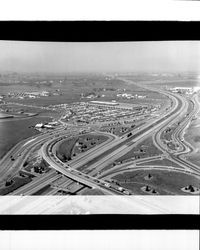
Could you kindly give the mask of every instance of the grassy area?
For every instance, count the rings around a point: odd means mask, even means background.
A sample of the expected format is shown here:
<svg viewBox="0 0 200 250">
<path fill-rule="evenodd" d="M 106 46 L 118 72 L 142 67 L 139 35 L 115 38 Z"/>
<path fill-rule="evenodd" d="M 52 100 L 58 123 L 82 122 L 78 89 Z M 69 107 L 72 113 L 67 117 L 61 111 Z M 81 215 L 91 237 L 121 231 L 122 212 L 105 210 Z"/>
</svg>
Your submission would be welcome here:
<svg viewBox="0 0 200 250">
<path fill-rule="evenodd" d="M 134 129 L 135 125 L 132 126 L 134 127 L 124 126 L 105 126 L 101 128 L 101 131 L 103 131 L 111 133 L 115 135 L 121 136 L 122 135 L 129 132 L 130 131 Z"/>
<path fill-rule="evenodd" d="M 40 173 L 40 174 L 48 172 L 50 169 L 50 168 L 47 162 L 42 159 L 41 160 L 37 162 L 36 160 L 38 159 L 35 158 L 29 161 L 26 161 L 24 164 L 24 169 L 29 172 L 34 171 L 36 173 Z"/>
<path fill-rule="evenodd" d="M 173 126 L 175 125 L 171 126 L 167 128 L 162 132 L 161 136 L 161 140 L 165 140 L 170 141 L 172 140 L 172 135 L 177 127 L 178 126 Z"/>
<path fill-rule="evenodd" d="M 22 186 L 30 182 L 31 182 L 32 179 L 29 177 L 14 177 L 13 179 L 13 183 L 9 186 L 5 186 L 5 187 L 0 189 L 0 195 L 5 195 L 11 192 L 12 192 Z"/>
<path fill-rule="evenodd" d="M 128 125 L 120 126 L 122 125 L 116 126 L 118 125 L 114 126 L 102 126 L 100 130 L 103 131 L 111 133 L 115 135 L 120 136 L 124 135 L 124 134 L 129 132 L 145 124 L 145 122 L 141 122 L 143 123 L 136 123 L 138 124 L 132 123 Z"/>
<path fill-rule="evenodd" d="M 187 160 L 197 165 L 198 166 L 200 166 L 200 157 L 199 152 L 196 154 L 194 154 L 190 156 L 186 157 Z"/>
<path fill-rule="evenodd" d="M 80 194 L 83 195 L 104 195 L 104 194 L 101 190 L 88 188 L 84 188 L 86 189 Z"/>
<path fill-rule="evenodd" d="M 73 138 L 69 139 L 60 144 L 58 150 L 56 152 L 57 157 L 61 160 L 65 162 L 71 160 L 72 156 L 72 152 L 75 145 L 78 140 L 78 138 Z"/>
<path fill-rule="evenodd" d="M 80 153 L 81 153 L 85 152 L 93 147 L 102 143 L 108 139 L 108 137 L 103 135 L 99 135 L 87 134 L 88 135 L 83 135 L 79 137 L 75 137 L 65 141 L 61 143 L 57 151 L 57 155 L 60 160 L 64 161 L 68 161 L 72 159 L 72 157 L 74 157 Z"/>
<path fill-rule="evenodd" d="M 100 144 L 104 142 L 108 139 L 108 137 L 101 135 L 94 135 L 90 134 L 92 135 L 84 135 L 79 137 L 78 140 L 77 144 L 74 149 L 74 153 L 76 154 L 87 151 L 88 150 L 94 147 L 95 146 Z"/>
<path fill-rule="evenodd" d="M 158 149 L 157 149 L 155 145 L 154 146 L 153 141 L 151 137 L 149 137 L 140 143 L 132 149 L 126 154 L 116 160 L 116 162 L 124 163 L 125 162 L 130 159 L 130 160 L 139 159 L 143 158 L 148 157 L 154 156 L 163 153 Z"/>
<path fill-rule="evenodd" d="M 180 189 L 189 185 L 192 185 L 199 188 L 199 180 L 196 178 L 192 176 L 181 173 L 164 170 L 135 170 L 137 171 L 125 172 L 126 173 L 116 175 L 116 176 L 112 178 L 117 181 L 120 185 L 129 189 L 135 194 L 142 195 L 149 194 L 141 189 L 146 186 L 147 186 L 153 189 L 161 195 L 189 195 Z M 152 178 L 147 178 L 147 177 L 150 173 L 151 177 Z"/>
</svg>

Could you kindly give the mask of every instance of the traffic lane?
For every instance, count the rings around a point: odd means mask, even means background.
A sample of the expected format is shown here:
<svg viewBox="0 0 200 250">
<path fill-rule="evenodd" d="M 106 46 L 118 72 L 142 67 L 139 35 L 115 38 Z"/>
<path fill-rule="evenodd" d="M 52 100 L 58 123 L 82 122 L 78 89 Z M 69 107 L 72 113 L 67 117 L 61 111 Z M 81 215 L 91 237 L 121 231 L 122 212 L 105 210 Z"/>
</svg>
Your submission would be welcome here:
<svg viewBox="0 0 200 250">
<path fill-rule="evenodd" d="M 27 184 L 26 185 L 19 188 L 15 191 L 9 194 L 10 195 L 19 195 L 26 192 L 27 191 L 28 191 L 36 186 L 43 184 L 44 182 L 50 179 L 55 177 L 59 177 L 60 179 L 60 176 L 55 172 L 57 171 L 52 171 L 49 173 L 47 173 L 40 177 Z"/>
</svg>

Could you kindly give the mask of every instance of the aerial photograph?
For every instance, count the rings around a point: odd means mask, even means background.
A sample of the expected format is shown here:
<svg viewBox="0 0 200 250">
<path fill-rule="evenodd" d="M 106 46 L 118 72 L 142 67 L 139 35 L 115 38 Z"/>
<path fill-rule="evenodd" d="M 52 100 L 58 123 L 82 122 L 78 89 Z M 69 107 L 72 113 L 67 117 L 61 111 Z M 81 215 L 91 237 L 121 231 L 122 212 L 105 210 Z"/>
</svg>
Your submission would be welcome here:
<svg viewBox="0 0 200 250">
<path fill-rule="evenodd" d="M 0 196 L 99 196 L 103 195 L 140 196 L 178 195 L 189 196 L 200 196 L 200 57 L 200 41 L 160 41 L 122 42 L 46 42 L 14 41 L 0 41 Z"/>
</svg>

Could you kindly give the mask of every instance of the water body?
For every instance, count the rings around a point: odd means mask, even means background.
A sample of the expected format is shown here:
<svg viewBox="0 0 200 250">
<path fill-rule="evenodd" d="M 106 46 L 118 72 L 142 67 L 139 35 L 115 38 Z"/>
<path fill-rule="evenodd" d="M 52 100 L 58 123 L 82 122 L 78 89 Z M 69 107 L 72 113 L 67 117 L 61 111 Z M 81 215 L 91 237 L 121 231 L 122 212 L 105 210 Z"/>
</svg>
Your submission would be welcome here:
<svg viewBox="0 0 200 250">
<path fill-rule="evenodd" d="M 31 136 L 39 134 L 39 132 L 33 128 L 30 128 L 30 126 L 33 126 L 38 123 L 51 121 L 51 118 L 38 116 L 34 116 L 36 117 L 24 118 L 16 119 L 14 118 L 0 119 L 0 158 L 2 158 L 4 154 L 5 154 L 15 145 L 22 140 L 27 138 Z"/>
</svg>

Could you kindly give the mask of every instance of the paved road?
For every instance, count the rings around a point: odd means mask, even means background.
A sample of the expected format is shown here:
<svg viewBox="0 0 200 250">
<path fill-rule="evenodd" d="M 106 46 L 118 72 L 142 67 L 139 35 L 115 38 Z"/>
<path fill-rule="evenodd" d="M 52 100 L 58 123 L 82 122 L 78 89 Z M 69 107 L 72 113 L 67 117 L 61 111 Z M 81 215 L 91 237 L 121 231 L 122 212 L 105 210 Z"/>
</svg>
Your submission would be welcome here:
<svg viewBox="0 0 200 250">
<path fill-rule="evenodd" d="M 55 170 L 52 170 L 48 173 L 44 174 L 40 177 L 38 177 L 33 181 L 19 188 L 15 191 L 9 194 L 10 195 L 29 195 L 33 194 L 47 185 L 56 180 L 62 177 L 61 176 L 61 175 L 56 172 Z"/>
</svg>

